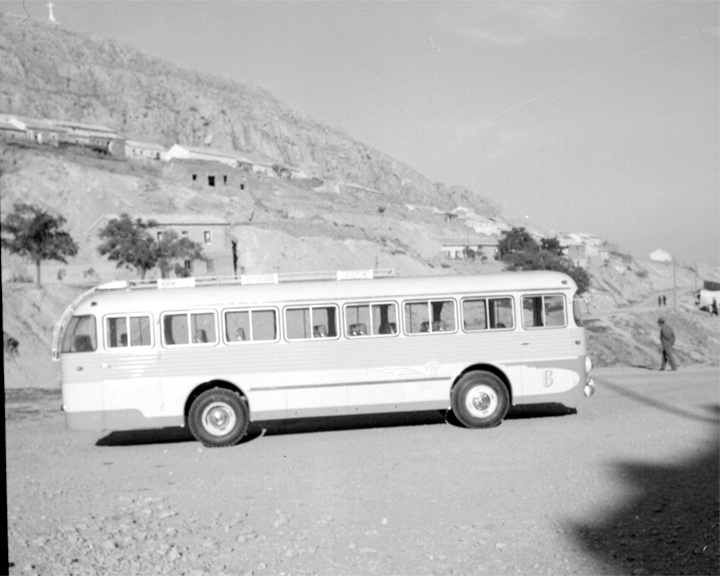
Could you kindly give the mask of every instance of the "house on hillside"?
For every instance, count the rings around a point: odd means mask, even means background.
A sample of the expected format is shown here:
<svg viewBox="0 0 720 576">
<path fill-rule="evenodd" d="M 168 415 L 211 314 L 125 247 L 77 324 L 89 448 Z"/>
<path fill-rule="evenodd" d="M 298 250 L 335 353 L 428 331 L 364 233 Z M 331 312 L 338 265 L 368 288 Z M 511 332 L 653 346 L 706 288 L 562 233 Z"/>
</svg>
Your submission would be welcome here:
<svg viewBox="0 0 720 576">
<path fill-rule="evenodd" d="M 220 163 L 234 168 L 247 167 L 251 169 L 252 162 L 247 155 L 232 151 L 221 150 L 203 147 L 198 147 L 176 144 L 168 150 L 166 157 L 167 161 L 176 160 L 196 160 Z"/>
<path fill-rule="evenodd" d="M 127 140 L 125 144 L 125 154 L 127 158 L 134 159 L 161 160 L 160 161 L 167 160 L 168 148 L 158 143 L 146 141 L 132 140 Z"/>
<path fill-rule="evenodd" d="M 495 259 L 498 252 L 498 240 L 492 237 L 476 235 L 472 235 L 465 238 L 445 238 L 439 239 L 443 256 L 452 259 L 464 259 L 472 255 L 476 257 L 491 259 Z"/>
<path fill-rule="evenodd" d="M 0 115 L 0 140 L 7 142 L 19 142 L 28 141 L 28 136 L 26 130 L 20 128 L 14 123 L 10 121 L 10 117 L 4 115 Z"/>
<path fill-rule="evenodd" d="M 87 148 L 97 151 L 119 158 L 125 158 L 125 146 L 126 138 L 107 127 L 99 125 L 94 125 L 71 121 L 59 120 L 51 120 L 50 122 L 56 127 L 62 129 L 63 132 L 60 137 L 60 143 L 65 144 L 74 145 Z"/>
<path fill-rule="evenodd" d="M 609 259 L 609 252 L 597 246 L 581 244 L 571 244 L 565 246 L 564 251 L 569 259 L 577 266 L 585 268 L 592 266 L 601 265 Z"/>
<path fill-rule="evenodd" d="M 201 261 L 190 262 L 186 261 L 184 265 L 187 272 L 194 276 L 217 275 L 233 275 L 233 269 L 231 241 L 229 235 L 229 223 L 219 218 L 197 214 L 149 214 L 131 214 L 132 219 L 140 218 L 145 222 L 152 220 L 156 222 L 156 226 L 148 230 L 157 241 L 161 240 L 164 233 L 170 230 L 175 231 L 180 238 L 184 237 L 196 242 L 202 246 L 205 259 Z M 101 242 L 98 236 L 98 231 L 106 226 L 109 221 L 120 217 L 115 214 L 106 214 L 98 218 L 89 228 L 90 238 L 94 253 L 96 257 L 93 267 L 98 271 L 107 271 L 108 264 L 114 267 L 114 263 L 108 261 L 96 251 Z"/>
<path fill-rule="evenodd" d="M 248 171 L 228 164 L 201 160 L 189 160 L 169 161 L 163 168 L 163 172 L 171 174 L 185 182 L 192 187 L 196 187 L 209 189 L 214 188 L 241 191 L 248 189 Z"/>
<path fill-rule="evenodd" d="M 57 147 L 61 138 L 64 134 L 65 130 L 54 125 L 51 121 L 34 119 L 13 115 L 3 115 L 3 120 L 8 124 L 14 127 L 16 131 L 24 133 L 24 140 Z M 8 129 L 6 134 L 14 139 L 20 137 Z"/>
</svg>

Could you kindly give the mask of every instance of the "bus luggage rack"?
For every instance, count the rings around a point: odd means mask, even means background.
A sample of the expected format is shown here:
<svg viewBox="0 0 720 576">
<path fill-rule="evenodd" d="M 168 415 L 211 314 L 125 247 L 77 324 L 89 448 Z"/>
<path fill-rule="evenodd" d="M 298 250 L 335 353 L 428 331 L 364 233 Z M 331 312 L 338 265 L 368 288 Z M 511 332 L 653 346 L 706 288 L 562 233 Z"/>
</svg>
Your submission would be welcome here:
<svg viewBox="0 0 720 576">
<path fill-rule="evenodd" d="M 313 272 L 298 272 L 232 276 L 216 276 L 144 280 L 123 280 L 111 282 L 97 286 L 96 290 L 149 289 L 189 288 L 201 286 L 267 284 L 273 284 L 291 282 L 318 281 L 318 280 L 337 281 L 386 278 L 397 277 L 396 269 L 389 269 L 345 270 Z"/>
</svg>

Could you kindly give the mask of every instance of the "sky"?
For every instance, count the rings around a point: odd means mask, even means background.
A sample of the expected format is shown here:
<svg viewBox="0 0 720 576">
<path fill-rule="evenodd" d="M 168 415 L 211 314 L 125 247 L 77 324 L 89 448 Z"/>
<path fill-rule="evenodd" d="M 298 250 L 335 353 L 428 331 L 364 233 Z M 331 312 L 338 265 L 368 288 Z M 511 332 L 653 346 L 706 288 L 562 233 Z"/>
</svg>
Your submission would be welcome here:
<svg viewBox="0 0 720 576">
<path fill-rule="evenodd" d="M 54 0 L 53 14 L 60 26 L 120 41 L 186 68 L 212 73 L 264 88 L 292 109 L 332 126 L 414 168 L 432 180 L 449 185 L 462 185 L 494 202 L 505 217 L 550 231 L 594 233 L 643 259 L 659 247 L 685 261 L 720 265 L 720 58 L 719 37 L 720 3 L 716 1 L 573 1 L 535 2 L 465 1 L 380 2 L 224 1 L 91 1 Z M 0 10 L 48 19 L 46 1 L 4 1 Z"/>
</svg>

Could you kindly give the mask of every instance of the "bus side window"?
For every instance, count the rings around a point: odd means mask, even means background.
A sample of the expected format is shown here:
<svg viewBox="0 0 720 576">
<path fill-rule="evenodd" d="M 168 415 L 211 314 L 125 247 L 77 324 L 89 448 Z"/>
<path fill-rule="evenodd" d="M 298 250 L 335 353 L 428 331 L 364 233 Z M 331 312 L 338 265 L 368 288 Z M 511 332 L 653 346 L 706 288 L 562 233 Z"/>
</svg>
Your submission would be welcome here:
<svg viewBox="0 0 720 576">
<path fill-rule="evenodd" d="M 90 314 L 85 316 L 75 316 L 71 318 L 65 333 L 61 350 L 62 353 L 95 351 L 97 346 L 95 317 Z"/>
<path fill-rule="evenodd" d="M 455 311 L 454 301 L 450 300 L 439 300 L 435 301 L 411 302 L 404 304 L 405 314 L 405 331 L 410 334 L 421 333 L 453 332 L 456 330 Z"/>
<path fill-rule="evenodd" d="M 107 318 L 106 325 L 105 340 L 107 348 L 117 348 L 145 346 L 151 346 L 151 324 L 149 316 L 124 316 L 122 317 L 113 317 Z"/>
<path fill-rule="evenodd" d="M 212 344 L 217 342 L 217 336 L 215 318 L 215 314 L 211 313 L 190 313 L 191 325 L 191 333 L 193 336 L 193 343 L 210 343 Z"/>
<path fill-rule="evenodd" d="M 365 304 L 345 305 L 345 335 L 350 338 L 362 336 L 368 336 L 391 335 L 397 333 L 397 306 L 393 303 L 369 303 Z"/>
<path fill-rule="evenodd" d="M 566 325 L 566 320 L 564 298 L 562 294 L 555 294 L 553 295 L 527 296 L 523 297 L 523 325 L 525 328 L 548 327 L 561 327 Z"/>
<path fill-rule="evenodd" d="M 338 336 L 337 320 L 338 316 L 337 311 L 337 307 L 332 306 L 320 306 L 285 309 L 286 331 L 288 340 L 313 339 L 334 338 Z"/>
</svg>

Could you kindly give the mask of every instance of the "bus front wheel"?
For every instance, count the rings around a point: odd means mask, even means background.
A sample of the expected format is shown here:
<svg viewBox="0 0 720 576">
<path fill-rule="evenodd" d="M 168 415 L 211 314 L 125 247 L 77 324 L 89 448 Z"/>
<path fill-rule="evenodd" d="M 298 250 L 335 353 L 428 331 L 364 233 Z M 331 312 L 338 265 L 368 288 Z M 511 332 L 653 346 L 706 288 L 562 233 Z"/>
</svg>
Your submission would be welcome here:
<svg viewBox="0 0 720 576">
<path fill-rule="evenodd" d="M 496 375 L 486 372 L 479 371 L 466 374 L 461 378 L 453 389 L 451 401 L 453 413 L 462 424 L 469 428 L 486 428 L 498 426 L 509 410 L 509 394 L 503 382 Z"/>
<path fill-rule="evenodd" d="M 247 431 L 249 420 L 247 404 L 237 393 L 223 388 L 214 388 L 201 393 L 193 402 L 188 413 L 188 424 L 192 435 L 206 447 L 224 447 L 236 445 Z"/>
</svg>

